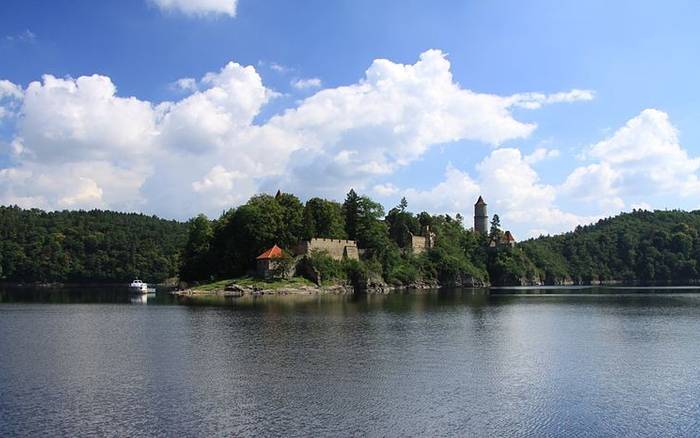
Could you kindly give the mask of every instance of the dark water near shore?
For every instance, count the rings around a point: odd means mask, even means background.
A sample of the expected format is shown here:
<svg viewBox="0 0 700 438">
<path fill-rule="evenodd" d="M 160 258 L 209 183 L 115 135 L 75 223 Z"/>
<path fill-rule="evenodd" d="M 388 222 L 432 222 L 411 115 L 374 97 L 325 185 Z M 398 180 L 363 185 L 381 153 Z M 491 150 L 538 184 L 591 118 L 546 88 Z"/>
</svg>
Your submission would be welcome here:
<svg viewBox="0 0 700 438">
<path fill-rule="evenodd" d="M 120 290 L 54 290 L 25 288 L 20 290 L 0 290 L 0 436 L 164 435 L 169 436 L 291 435 L 454 436 L 700 436 L 700 289 L 565 289 L 475 291 L 463 290 L 356 297 L 340 296 L 181 300 L 164 293 L 137 300 Z"/>
</svg>

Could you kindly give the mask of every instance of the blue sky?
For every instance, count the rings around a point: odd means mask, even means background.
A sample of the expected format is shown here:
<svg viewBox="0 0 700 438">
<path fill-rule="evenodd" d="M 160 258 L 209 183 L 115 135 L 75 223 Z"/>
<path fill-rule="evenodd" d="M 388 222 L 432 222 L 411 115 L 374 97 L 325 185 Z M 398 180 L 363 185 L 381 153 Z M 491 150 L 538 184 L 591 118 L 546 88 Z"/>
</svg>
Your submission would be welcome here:
<svg viewBox="0 0 700 438">
<path fill-rule="evenodd" d="M 261 191 L 290 190 L 305 198 L 317 195 L 340 199 L 351 186 L 391 207 L 406 195 L 411 210 L 471 214 L 471 203 L 482 192 L 490 207 L 519 238 L 559 231 L 631 208 L 700 208 L 699 147 L 700 88 L 696 86 L 700 43 L 696 20 L 700 7 L 697 2 L 405 1 L 254 1 L 243 0 L 9 1 L 0 7 L 0 203 L 52 209 L 97 207 L 153 213 L 182 220 L 201 211 L 213 216 Z"/>
</svg>

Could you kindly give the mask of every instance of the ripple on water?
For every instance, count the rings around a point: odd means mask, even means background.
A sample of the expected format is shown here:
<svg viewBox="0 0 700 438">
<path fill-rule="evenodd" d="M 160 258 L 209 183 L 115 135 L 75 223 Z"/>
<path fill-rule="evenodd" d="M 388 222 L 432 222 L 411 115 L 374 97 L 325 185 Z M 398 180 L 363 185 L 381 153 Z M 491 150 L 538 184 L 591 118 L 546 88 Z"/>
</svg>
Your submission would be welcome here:
<svg viewBox="0 0 700 438">
<path fill-rule="evenodd" d="M 700 329 L 700 300 L 693 296 L 613 297 L 487 297 L 452 292 L 447 294 L 405 295 L 359 299 L 336 297 L 236 307 L 145 306 L 121 304 L 58 305 L 36 304 L 0 304 L 0 404 L 2 436 L 73 435 L 143 436 L 148 435 L 222 435 L 525 436 L 698 436 L 700 412 L 700 348 L 695 338 Z"/>
</svg>

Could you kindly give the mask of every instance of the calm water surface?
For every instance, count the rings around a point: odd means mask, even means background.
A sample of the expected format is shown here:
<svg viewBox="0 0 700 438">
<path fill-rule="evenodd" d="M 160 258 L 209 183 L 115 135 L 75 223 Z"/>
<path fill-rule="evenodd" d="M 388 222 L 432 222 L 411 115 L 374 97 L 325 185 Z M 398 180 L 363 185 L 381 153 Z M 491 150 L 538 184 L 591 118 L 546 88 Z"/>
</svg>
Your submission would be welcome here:
<svg viewBox="0 0 700 438">
<path fill-rule="evenodd" d="M 0 290 L 0 436 L 108 435 L 219 436 L 241 435 L 284 436 L 700 436 L 700 293 L 692 288 L 670 294 L 660 290 L 502 290 L 491 292 L 464 290 L 358 297 L 292 297 L 233 300 L 178 301 L 164 293 L 135 301 L 121 291 L 92 289 L 55 291 L 38 289 Z"/>
</svg>

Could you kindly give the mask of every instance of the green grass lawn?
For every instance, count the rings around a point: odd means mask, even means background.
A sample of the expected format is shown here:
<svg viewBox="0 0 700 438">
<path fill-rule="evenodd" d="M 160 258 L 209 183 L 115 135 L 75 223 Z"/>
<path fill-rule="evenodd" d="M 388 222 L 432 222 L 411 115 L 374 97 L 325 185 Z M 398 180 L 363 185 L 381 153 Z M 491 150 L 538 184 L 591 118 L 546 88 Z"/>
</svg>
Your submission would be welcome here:
<svg viewBox="0 0 700 438">
<path fill-rule="evenodd" d="M 248 276 L 238 278 L 219 280 L 214 282 L 201 284 L 194 287 L 194 289 L 205 292 L 210 292 L 224 289 L 228 285 L 234 283 L 241 286 L 254 287 L 265 289 L 278 289 L 282 288 L 308 286 L 313 287 L 317 286 L 312 282 L 302 277 L 294 277 L 290 279 L 285 279 L 265 280 Z"/>
</svg>

